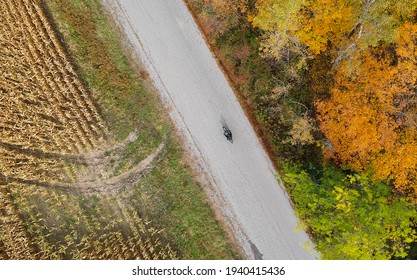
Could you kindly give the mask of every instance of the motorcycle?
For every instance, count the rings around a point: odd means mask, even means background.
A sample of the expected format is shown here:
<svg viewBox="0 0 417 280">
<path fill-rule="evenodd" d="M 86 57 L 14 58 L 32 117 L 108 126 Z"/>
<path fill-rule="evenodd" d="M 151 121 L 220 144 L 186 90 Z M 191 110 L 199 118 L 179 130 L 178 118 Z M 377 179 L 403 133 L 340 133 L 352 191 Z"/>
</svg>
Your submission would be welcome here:
<svg viewBox="0 0 417 280">
<path fill-rule="evenodd" d="M 227 127 L 223 126 L 224 135 L 229 142 L 233 143 L 232 132 Z"/>
</svg>

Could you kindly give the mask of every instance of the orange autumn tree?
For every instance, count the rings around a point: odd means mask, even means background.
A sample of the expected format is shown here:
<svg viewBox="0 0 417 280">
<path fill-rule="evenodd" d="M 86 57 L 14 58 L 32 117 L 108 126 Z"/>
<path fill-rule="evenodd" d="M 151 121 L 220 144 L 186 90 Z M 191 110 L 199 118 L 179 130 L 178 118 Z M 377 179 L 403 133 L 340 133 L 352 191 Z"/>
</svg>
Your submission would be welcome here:
<svg viewBox="0 0 417 280">
<path fill-rule="evenodd" d="M 336 81 L 329 100 L 319 101 L 317 106 L 321 123 L 320 128 L 330 142 L 326 149 L 327 155 L 356 170 L 374 170 L 375 179 L 392 179 L 394 184 L 397 189 L 417 199 L 417 99 L 416 95 L 417 87 L 417 24 L 405 23 L 399 30 L 395 46 L 373 49 L 363 52 L 360 58 L 360 66 L 353 71 L 345 71 L 345 63 L 342 63 L 336 74 Z"/>
</svg>

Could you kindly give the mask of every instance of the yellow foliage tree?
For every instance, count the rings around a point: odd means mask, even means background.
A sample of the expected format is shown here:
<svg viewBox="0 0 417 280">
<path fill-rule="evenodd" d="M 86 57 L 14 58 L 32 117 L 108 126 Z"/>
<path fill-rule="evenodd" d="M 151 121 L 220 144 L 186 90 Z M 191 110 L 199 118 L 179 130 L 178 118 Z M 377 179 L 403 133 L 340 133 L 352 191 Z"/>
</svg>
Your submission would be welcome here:
<svg viewBox="0 0 417 280">
<path fill-rule="evenodd" d="M 263 49 L 266 53 L 281 59 L 279 50 L 292 42 L 301 43 L 306 46 L 314 56 L 322 52 L 330 52 L 334 57 L 336 63 L 352 54 L 354 50 L 362 50 L 370 45 L 375 46 L 381 41 L 390 42 L 394 41 L 398 30 L 404 20 L 412 18 L 417 7 L 417 0 L 402 1 L 392 0 L 379 1 L 375 0 L 259 0 L 255 3 L 257 13 L 248 17 L 253 25 L 263 30 L 265 34 L 265 38 L 263 42 Z"/>
<path fill-rule="evenodd" d="M 261 29 L 265 32 L 261 48 L 264 53 L 277 59 L 281 59 L 284 54 L 288 50 L 298 53 L 302 53 L 302 45 L 296 34 L 302 27 L 302 23 L 300 22 L 298 17 L 300 9 L 302 8 L 303 0 L 281 1 L 260 0 L 256 2 L 256 8 L 257 12 L 255 15 L 249 14 L 248 18 L 252 25 Z"/>
</svg>

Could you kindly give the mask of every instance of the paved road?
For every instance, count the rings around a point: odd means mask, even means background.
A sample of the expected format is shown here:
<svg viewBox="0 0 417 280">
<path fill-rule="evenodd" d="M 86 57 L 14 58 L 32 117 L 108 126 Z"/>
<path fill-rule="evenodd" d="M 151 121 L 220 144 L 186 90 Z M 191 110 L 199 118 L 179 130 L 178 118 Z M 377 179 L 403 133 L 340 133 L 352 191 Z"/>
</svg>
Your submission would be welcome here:
<svg viewBox="0 0 417 280">
<path fill-rule="evenodd" d="M 171 111 L 171 115 L 184 136 L 187 144 L 196 161 L 214 186 L 211 190 L 216 203 L 220 207 L 235 236 L 238 243 L 249 258 L 254 259 L 317 259 L 317 253 L 305 250 L 305 244 L 312 245 L 305 232 L 296 230 L 298 220 L 283 188 L 278 183 L 275 177 L 275 172 L 270 161 L 262 148 L 227 81 L 215 61 L 185 5 L 181 0 L 103 0 L 113 13 L 125 31 L 130 42 L 149 72 L 151 77 Z M 222 133 L 222 124 L 226 124 L 233 133 L 234 143 L 227 142 Z"/>
</svg>

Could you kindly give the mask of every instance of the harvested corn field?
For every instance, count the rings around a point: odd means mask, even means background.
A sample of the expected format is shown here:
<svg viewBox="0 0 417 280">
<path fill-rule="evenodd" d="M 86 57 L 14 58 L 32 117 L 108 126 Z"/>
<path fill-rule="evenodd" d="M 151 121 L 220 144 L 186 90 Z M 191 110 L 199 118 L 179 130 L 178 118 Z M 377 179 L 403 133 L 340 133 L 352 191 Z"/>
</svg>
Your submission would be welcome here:
<svg viewBox="0 0 417 280">
<path fill-rule="evenodd" d="M 0 244 L 0 259 L 176 259 L 176 254 L 165 241 L 161 239 L 161 232 L 154 228 L 149 221 L 143 220 L 135 211 L 124 206 L 121 200 L 111 201 L 107 199 L 96 200 L 86 197 L 74 196 L 35 186 L 21 186 L 12 184 L 9 190 L 3 187 L 0 197 L 0 206 L 3 210 L 0 222 L 1 239 Z M 49 215 L 43 215 L 46 211 Z"/>
<path fill-rule="evenodd" d="M 2 96 L 8 96 L 7 101 L 2 98 L 2 137 L 7 143 L 17 145 L 24 149 L 33 149 L 45 152 L 55 152 L 69 154 L 78 153 L 97 146 L 103 139 L 105 132 L 103 122 L 88 92 L 81 83 L 66 57 L 65 53 L 37 2 L 25 0 L 17 1 L 2 1 L 1 8 L 2 17 L 1 24 L 1 74 Z"/>
<path fill-rule="evenodd" d="M 174 259 L 176 255 L 167 242 L 163 242 L 163 234 L 133 209 L 126 207 L 123 200 L 104 198 L 97 200 L 81 196 L 87 190 L 91 193 L 106 192 L 107 181 L 112 182 L 113 189 L 132 183 L 148 166 L 139 170 L 133 166 L 129 171 L 119 174 L 110 171 L 110 160 L 117 161 L 117 156 L 126 146 L 135 140 L 134 134 L 125 143 L 113 144 L 108 138 L 108 131 L 89 90 L 81 82 L 44 12 L 40 1 L 22 0 L 7 0 L 0 3 L 0 79 L 0 168 L 2 185 L 0 191 L 0 259 Z M 64 192 L 58 190 L 66 188 Z"/>
<path fill-rule="evenodd" d="M 2 16 L 0 23 L 0 86 L 1 96 L 0 104 L 1 108 L 0 115 L 0 150 L 2 161 L 2 170 L 3 180 L 25 182 L 50 182 L 64 179 L 63 164 L 66 155 L 75 155 L 83 153 L 103 144 L 106 133 L 105 125 L 88 91 L 81 83 L 51 27 L 38 2 L 25 0 L 19 1 L 10 1 L 1 2 L 0 9 Z"/>
</svg>

